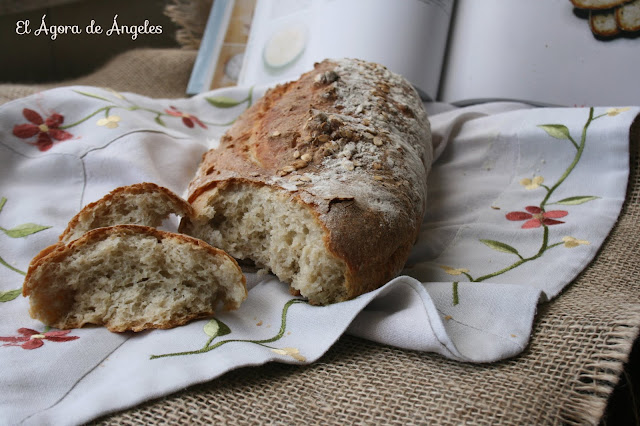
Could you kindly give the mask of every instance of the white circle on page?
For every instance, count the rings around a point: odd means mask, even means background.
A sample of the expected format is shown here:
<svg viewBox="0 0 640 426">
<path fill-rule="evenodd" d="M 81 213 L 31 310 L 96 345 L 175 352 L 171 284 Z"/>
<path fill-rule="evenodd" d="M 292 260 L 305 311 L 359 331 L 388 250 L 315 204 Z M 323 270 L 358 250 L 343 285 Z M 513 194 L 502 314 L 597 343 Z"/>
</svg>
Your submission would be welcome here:
<svg viewBox="0 0 640 426">
<path fill-rule="evenodd" d="M 307 33 L 303 26 L 290 26 L 277 31 L 270 37 L 265 46 L 264 51 L 264 62 L 267 67 L 275 69 L 281 69 L 295 62 L 304 50 L 307 40 Z"/>
</svg>

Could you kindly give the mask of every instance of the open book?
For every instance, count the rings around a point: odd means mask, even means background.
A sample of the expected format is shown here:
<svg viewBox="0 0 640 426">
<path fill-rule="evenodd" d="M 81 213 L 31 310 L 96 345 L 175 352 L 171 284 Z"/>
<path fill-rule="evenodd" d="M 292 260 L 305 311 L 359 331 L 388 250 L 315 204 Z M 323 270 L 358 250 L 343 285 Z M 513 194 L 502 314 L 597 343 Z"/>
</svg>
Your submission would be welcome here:
<svg viewBox="0 0 640 426">
<path fill-rule="evenodd" d="M 466 104 L 491 100 L 515 100 L 544 105 L 630 105 L 639 103 L 640 37 L 635 32 L 607 40 L 595 37 L 589 29 L 588 18 L 577 11 L 569 0 L 370 0 L 216 0 L 189 90 L 192 94 L 227 85 L 261 85 L 294 79 L 325 58 L 354 57 L 383 64 L 410 80 L 425 99 L 457 104 Z M 246 37 L 232 61 L 218 53 L 228 45 L 230 16 L 237 20 L 238 10 L 244 12 L 244 22 L 252 21 L 246 28 Z M 229 69 L 226 84 L 218 84 L 225 68 Z M 211 78 L 217 65 L 218 83 Z"/>
</svg>

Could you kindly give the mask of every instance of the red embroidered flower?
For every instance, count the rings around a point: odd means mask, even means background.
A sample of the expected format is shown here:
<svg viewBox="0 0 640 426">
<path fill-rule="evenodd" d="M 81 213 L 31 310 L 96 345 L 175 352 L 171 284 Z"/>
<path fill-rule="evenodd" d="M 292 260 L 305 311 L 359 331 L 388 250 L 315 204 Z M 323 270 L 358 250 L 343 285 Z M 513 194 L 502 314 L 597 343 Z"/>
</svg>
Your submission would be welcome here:
<svg viewBox="0 0 640 426">
<path fill-rule="evenodd" d="M 524 208 L 527 212 L 516 211 L 506 214 L 506 219 L 513 221 L 518 221 L 527 220 L 522 226 L 523 229 L 537 228 L 543 225 L 554 225 L 564 223 L 563 221 L 554 220 L 569 215 L 567 211 L 558 210 L 548 211 L 544 211 L 540 208 L 535 206 L 528 206 Z"/>
<path fill-rule="evenodd" d="M 38 348 L 44 345 L 43 339 L 55 342 L 64 342 L 78 339 L 80 336 L 66 336 L 71 330 L 64 330 L 52 331 L 41 333 L 35 330 L 27 328 L 21 328 L 16 331 L 23 336 L 7 337 L 0 337 L 0 341 L 9 342 L 2 346 L 18 346 L 29 350 Z"/>
<path fill-rule="evenodd" d="M 165 112 L 170 115 L 176 117 L 182 117 L 182 120 L 185 125 L 190 128 L 194 128 L 194 122 L 204 129 L 207 129 L 207 126 L 199 120 L 196 116 L 186 113 L 179 111 L 175 106 L 170 106 L 170 109 L 165 109 Z"/>
<path fill-rule="evenodd" d="M 33 110 L 24 107 L 23 115 L 31 124 L 27 123 L 23 124 L 15 125 L 13 129 L 13 134 L 20 138 L 27 139 L 37 135 L 38 136 L 36 142 L 31 144 L 37 146 L 40 151 L 47 151 L 53 146 L 53 142 L 52 138 L 57 141 L 62 141 L 70 139 L 73 135 L 59 128 L 65 118 L 60 114 L 54 113 L 44 121 L 40 114 Z"/>
</svg>

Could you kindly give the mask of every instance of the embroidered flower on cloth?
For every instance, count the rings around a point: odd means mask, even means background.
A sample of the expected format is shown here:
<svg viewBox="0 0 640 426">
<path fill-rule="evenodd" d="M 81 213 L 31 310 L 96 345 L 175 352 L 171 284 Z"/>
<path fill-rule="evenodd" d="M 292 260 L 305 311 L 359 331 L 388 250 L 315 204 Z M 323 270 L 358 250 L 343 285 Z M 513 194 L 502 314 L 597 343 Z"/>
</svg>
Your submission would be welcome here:
<svg viewBox="0 0 640 426">
<path fill-rule="evenodd" d="M 194 123 L 207 130 L 207 126 L 199 120 L 196 116 L 183 112 L 179 110 L 174 106 L 170 106 L 170 109 L 165 109 L 165 112 L 170 115 L 176 117 L 182 117 L 183 122 L 187 127 L 192 128 L 194 127 Z"/>
<path fill-rule="evenodd" d="M 630 109 L 630 107 L 625 107 L 621 108 L 613 108 L 607 109 L 606 114 L 609 116 L 615 116 Z"/>
<path fill-rule="evenodd" d="M 299 351 L 297 348 L 289 347 L 285 347 L 287 348 L 277 349 L 271 349 L 272 352 L 276 353 L 276 354 L 289 356 L 293 358 L 298 361 L 304 362 L 306 359 L 304 356 L 300 355 Z"/>
<path fill-rule="evenodd" d="M 28 142 L 35 146 L 41 151 L 46 151 L 53 147 L 54 141 L 64 141 L 73 137 L 73 135 L 59 128 L 65 119 L 61 114 L 53 113 L 45 121 L 38 112 L 24 107 L 22 114 L 30 123 L 15 125 L 13 129 L 13 134 L 18 137 L 23 139 L 27 139 L 37 135 L 37 139 L 35 143 Z"/>
<path fill-rule="evenodd" d="M 539 228 L 543 225 L 554 225 L 564 223 L 563 221 L 554 220 L 568 215 L 567 211 L 560 210 L 544 211 L 540 208 L 536 206 L 527 206 L 525 208 L 526 212 L 517 211 L 506 214 L 506 219 L 512 221 L 520 221 L 527 220 L 522 226 L 523 229 Z"/>
<path fill-rule="evenodd" d="M 78 339 L 80 336 L 66 336 L 71 330 L 64 330 L 50 331 L 43 333 L 27 328 L 21 328 L 16 331 L 22 336 L 6 337 L 0 337 L 1 342 L 10 342 L 3 345 L 4 346 L 18 346 L 28 350 L 35 349 L 43 346 L 45 340 L 56 342 L 64 342 Z"/>
<path fill-rule="evenodd" d="M 520 184 L 524 186 L 527 190 L 531 190 L 539 188 L 542 183 L 544 182 L 544 178 L 541 176 L 536 176 L 532 179 L 528 178 L 521 179 Z"/>
<path fill-rule="evenodd" d="M 447 274 L 452 275 L 460 275 L 464 273 L 469 273 L 469 270 L 465 268 L 453 268 L 449 266 L 443 265 L 439 265 L 441 269 L 443 269 Z"/>
<path fill-rule="evenodd" d="M 589 241 L 585 240 L 577 239 L 573 237 L 569 236 L 566 236 L 562 238 L 563 243 L 564 241 L 564 246 L 568 248 L 572 248 L 576 247 L 580 245 L 589 245 L 590 243 Z"/>
<path fill-rule="evenodd" d="M 109 115 L 108 117 L 97 120 L 96 124 L 99 126 L 103 126 L 107 128 L 112 129 L 117 128 L 121 119 L 121 117 L 117 115 Z"/>
</svg>

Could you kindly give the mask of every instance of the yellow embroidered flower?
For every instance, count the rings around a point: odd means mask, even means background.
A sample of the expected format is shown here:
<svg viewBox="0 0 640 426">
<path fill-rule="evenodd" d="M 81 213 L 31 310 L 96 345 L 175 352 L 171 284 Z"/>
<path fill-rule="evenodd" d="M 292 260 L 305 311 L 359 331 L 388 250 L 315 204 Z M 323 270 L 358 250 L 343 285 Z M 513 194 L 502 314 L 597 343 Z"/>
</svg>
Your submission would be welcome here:
<svg viewBox="0 0 640 426">
<path fill-rule="evenodd" d="M 526 188 L 527 190 L 531 190 L 536 189 L 544 182 L 544 178 L 541 176 L 534 176 L 534 179 L 524 178 L 520 181 L 520 184 Z"/>
<path fill-rule="evenodd" d="M 468 269 L 464 268 L 453 268 L 449 266 L 443 265 L 439 265 L 441 269 L 443 269 L 447 274 L 452 275 L 460 275 L 464 273 L 468 273 L 469 271 Z"/>
<path fill-rule="evenodd" d="M 112 129 L 117 128 L 121 119 L 119 116 L 115 115 L 109 115 L 108 117 L 99 119 L 96 123 L 99 126 L 103 126 L 107 128 Z"/>
<path fill-rule="evenodd" d="M 589 241 L 585 240 L 576 239 L 576 238 L 570 236 L 566 236 L 562 238 L 562 241 L 564 241 L 564 245 L 565 247 L 570 248 L 576 247 L 580 245 L 589 245 L 590 243 Z"/>
<path fill-rule="evenodd" d="M 285 347 L 287 348 L 277 349 L 271 349 L 272 352 L 276 353 L 276 354 L 289 356 L 293 358 L 298 361 L 305 362 L 306 358 L 304 356 L 300 355 L 299 351 L 297 348 L 289 347 Z"/>
<path fill-rule="evenodd" d="M 615 116 L 630 109 L 630 107 L 626 107 L 622 108 L 611 108 L 607 109 L 606 114 L 609 116 Z"/>
</svg>

